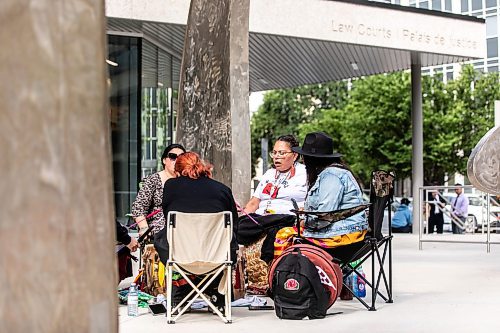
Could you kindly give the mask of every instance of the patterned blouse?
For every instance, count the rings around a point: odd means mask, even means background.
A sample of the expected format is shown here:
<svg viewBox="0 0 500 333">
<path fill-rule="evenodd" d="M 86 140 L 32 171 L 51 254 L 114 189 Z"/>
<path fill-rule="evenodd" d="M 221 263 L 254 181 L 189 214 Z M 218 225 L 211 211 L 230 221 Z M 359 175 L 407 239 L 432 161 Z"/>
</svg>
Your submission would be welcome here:
<svg viewBox="0 0 500 333">
<path fill-rule="evenodd" d="M 163 228 L 165 224 L 165 220 L 162 208 L 163 190 L 163 185 L 159 173 L 155 173 L 145 178 L 142 186 L 138 193 L 136 198 L 132 205 L 132 209 L 131 213 L 134 218 L 141 216 L 146 216 L 152 212 L 159 209 L 161 211 L 149 219 L 148 224 L 149 226 L 153 225 L 152 235 L 156 233 Z"/>
</svg>

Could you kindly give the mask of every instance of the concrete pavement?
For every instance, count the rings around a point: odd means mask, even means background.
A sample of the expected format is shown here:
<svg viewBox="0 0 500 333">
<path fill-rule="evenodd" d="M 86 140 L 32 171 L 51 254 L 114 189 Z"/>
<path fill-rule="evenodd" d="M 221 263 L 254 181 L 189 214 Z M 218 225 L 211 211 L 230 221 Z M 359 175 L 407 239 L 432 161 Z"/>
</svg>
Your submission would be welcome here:
<svg viewBox="0 0 500 333">
<path fill-rule="evenodd" d="M 309 330 L 343 332 L 500 332 L 500 245 L 492 245 L 490 253 L 486 253 L 485 245 L 463 244 L 425 243 L 422 251 L 418 251 L 418 239 L 416 235 L 396 234 L 393 245 L 394 304 L 386 304 L 379 300 L 376 312 L 369 312 L 357 301 L 337 301 L 328 312 L 343 312 L 321 320 L 307 321 L 279 320 L 272 311 L 250 311 L 245 308 L 233 308 L 233 324 L 225 324 L 217 317 L 205 312 L 191 313 L 184 316 L 174 325 L 167 325 L 165 316 L 152 316 L 143 308 L 140 317 L 127 317 L 126 306 L 119 306 L 119 333 L 158 332 L 180 332 L 184 333 L 197 332 L 274 332 L 305 332 Z M 369 266 L 364 264 L 365 273 L 369 272 Z M 464 234 L 456 237 L 466 237 Z"/>
</svg>

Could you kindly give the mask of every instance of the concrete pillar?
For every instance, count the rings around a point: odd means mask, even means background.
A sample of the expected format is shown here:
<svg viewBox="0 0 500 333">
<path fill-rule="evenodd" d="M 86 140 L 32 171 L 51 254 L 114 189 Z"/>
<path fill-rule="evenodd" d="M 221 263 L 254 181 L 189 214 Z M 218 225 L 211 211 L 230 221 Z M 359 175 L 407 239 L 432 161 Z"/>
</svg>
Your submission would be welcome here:
<svg viewBox="0 0 500 333">
<path fill-rule="evenodd" d="M 419 187 L 423 186 L 423 131 L 422 93 L 421 78 L 421 68 L 420 53 L 412 53 L 411 58 L 412 62 L 411 67 L 411 84 L 412 90 L 411 95 L 412 107 L 411 111 L 412 127 L 412 185 L 413 207 L 413 233 L 418 234 L 420 224 L 419 220 L 420 216 L 419 211 L 422 205 L 419 193 Z"/>
<path fill-rule="evenodd" d="M 212 1 L 192 0 L 189 13 L 181 71 L 181 79 L 179 93 L 179 106 L 176 135 L 178 141 L 185 145 L 187 149 L 197 152 L 214 165 L 214 178 L 232 188 L 235 199 L 243 205 L 249 200 L 251 175 L 250 166 L 250 126 L 248 96 L 249 92 L 248 47 L 249 0 L 216 0 Z"/>
<path fill-rule="evenodd" d="M 114 254 L 114 229 L 108 116 L 106 106 L 105 29 L 103 0 L 4 0 L 1 7 L 0 53 L 0 170 L 2 175 L 0 197 L 0 332 L 117 332 L 116 264 Z"/>
</svg>

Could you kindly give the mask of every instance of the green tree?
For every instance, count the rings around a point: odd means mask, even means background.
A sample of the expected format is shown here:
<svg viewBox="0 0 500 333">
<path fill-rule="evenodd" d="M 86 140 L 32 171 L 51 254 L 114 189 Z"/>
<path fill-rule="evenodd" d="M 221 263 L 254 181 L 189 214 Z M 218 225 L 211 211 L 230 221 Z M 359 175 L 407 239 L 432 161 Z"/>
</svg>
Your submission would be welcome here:
<svg viewBox="0 0 500 333">
<path fill-rule="evenodd" d="M 294 123 L 287 120 L 269 116 L 279 108 L 267 104 L 266 110 L 269 114 L 262 113 L 253 118 L 253 125 L 261 128 L 280 129 L 279 135 L 288 132 L 298 134 L 301 139 L 310 131 L 323 131 L 332 136 L 337 150 L 342 152 L 355 173 L 365 182 L 369 179 L 371 171 L 375 169 L 385 169 L 394 170 L 400 179 L 411 176 L 412 133 L 411 126 L 411 94 L 410 75 L 407 71 L 383 75 L 378 75 L 353 80 L 347 103 L 331 104 L 331 108 L 317 108 L 310 112 L 305 112 L 307 104 L 295 104 L 293 110 L 298 112 Z M 446 173 L 465 173 L 468 156 L 479 140 L 494 125 L 494 100 L 500 99 L 500 89 L 498 73 L 483 73 L 476 71 L 470 66 L 463 66 L 461 78 L 444 84 L 440 75 L 422 77 L 424 129 L 424 183 L 442 182 Z M 281 105 L 287 104 L 287 93 L 291 90 L 284 90 L 279 93 Z M 311 92 L 306 96 L 317 96 L 319 93 Z M 270 99 L 276 103 L 276 95 Z M 292 98 L 298 95 L 291 93 Z M 285 128 L 280 125 L 290 126 Z"/>
<path fill-rule="evenodd" d="M 407 159 L 411 151 L 410 83 L 410 79 L 408 73 L 392 73 L 394 74 L 371 76 L 353 81 L 348 101 L 345 108 L 326 110 L 316 119 L 309 124 L 301 126 L 301 138 L 309 131 L 323 131 L 332 136 L 335 144 L 355 173 L 365 183 L 370 177 L 371 171 L 377 168 L 396 170 L 399 176 L 409 174 L 411 165 L 407 165 Z"/>
<path fill-rule="evenodd" d="M 457 161 L 457 156 L 450 153 L 455 140 L 457 118 L 453 109 L 453 100 L 452 95 L 448 93 L 446 86 L 442 80 L 442 75 L 437 75 L 433 76 L 425 76 L 422 81 L 423 101 L 423 112 L 424 168 L 424 184 L 442 183 L 445 173 L 455 169 Z M 408 155 L 409 161 L 411 165 L 411 155 Z"/>
<path fill-rule="evenodd" d="M 334 82 L 326 84 L 308 85 L 296 88 L 271 91 L 265 94 L 263 103 L 252 117 L 251 124 L 252 156 L 252 162 L 254 166 L 261 153 L 261 138 L 267 138 L 270 149 L 278 136 L 286 134 L 298 134 L 300 125 L 310 122 L 324 110 L 334 108 L 340 108 L 344 106 L 347 96 L 347 83 L 343 82 Z"/>
<path fill-rule="evenodd" d="M 456 171 L 465 174 L 467 161 L 468 157 L 473 149 L 486 132 L 494 126 L 494 101 L 500 99 L 500 94 L 499 75 L 497 72 L 491 73 L 484 73 L 473 69 L 472 65 L 462 67 L 461 75 L 457 80 L 453 81 L 447 86 L 447 90 L 453 97 L 454 101 L 452 111 L 457 119 L 453 143 L 450 153 L 459 157 L 453 171 Z"/>
</svg>

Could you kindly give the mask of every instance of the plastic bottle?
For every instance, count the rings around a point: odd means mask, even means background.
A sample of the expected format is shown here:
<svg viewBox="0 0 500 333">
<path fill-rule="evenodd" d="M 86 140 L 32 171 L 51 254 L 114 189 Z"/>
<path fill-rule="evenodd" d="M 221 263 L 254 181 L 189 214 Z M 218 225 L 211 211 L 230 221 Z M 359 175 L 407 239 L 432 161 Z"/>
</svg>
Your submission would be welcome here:
<svg viewBox="0 0 500 333">
<path fill-rule="evenodd" d="M 350 276 L 351 280 L 352 278 L 352 283 L 351 281 L 354 296 L 360 297 L 359 296 L 359 291 L 358 286 L 359 288 L 358 281 L 358 276 L 357 274 L 353 272 Z"/>
<path fill-rule="evenodd" d="M 128 295 L 127 298 L 127 304 L 128 316 L 138 316 L 138 292 L 137 287 L 135 283 L 132 283 L 129 289 Z"/>
<path fill-rule="evenodd" d="M 365 282 L 362 278 L 357 276 L 356 282 L 357 282 L 356 292 L 358 297 L 365 297 L 366 295 L 366 288 Z M 358 272 L 364 277 L 365 277 L 365 273 L 363 272 L 362 267 L 359 267 Z"/>
<path fill-rule="evenodd" d="M 353 299 L 353 295 L 347 288 L 343 287 L 340 295 L 341 300 L 351 300 Z M 344 279 L 346 279 L 346 281 L 345 281 L 347 286 L 352 289 L 352 273 Z"/>
</svg>

